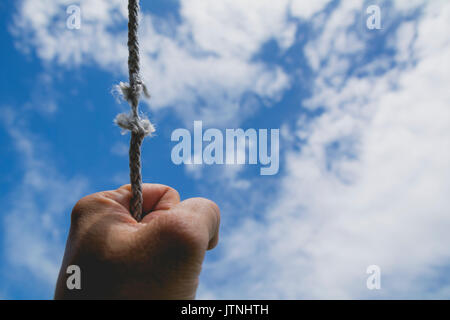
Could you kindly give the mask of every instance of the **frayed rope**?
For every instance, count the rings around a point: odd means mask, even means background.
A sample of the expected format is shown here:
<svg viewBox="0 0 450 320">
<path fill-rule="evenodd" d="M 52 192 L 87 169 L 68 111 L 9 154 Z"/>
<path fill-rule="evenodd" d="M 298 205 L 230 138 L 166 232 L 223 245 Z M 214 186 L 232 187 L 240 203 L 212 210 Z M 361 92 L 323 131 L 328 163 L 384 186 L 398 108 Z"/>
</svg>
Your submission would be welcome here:
<svg viewBox="0 0 450 320">
<path fill-rule="evenodd" d="M 142 189 L 141 156 L 141 146 L 145 136 L 149 135 L 155 131 L 154 127 L 148 119 L 139 117 L 139 99 L 142 93 L 149 97 L 148 91 L 140 77 L 140 64 L 138 35 L 139 19 L 139 0 L 128 0 L 129 23 L 128 24 L 128 46 L 129 56 L 128 60 L 129 78 L 129 84 L 121 82 L 118 86 L 117 91 L 121 92 L 125 100 L 129 102 L 131 109 L 130 114 L 119 114 L 115 119 L 115 123 L 123 129 L 131 131 L 129 155 L 130 178 L 131 186 L 130 212 L 137 221 L 141 220 L 143 214 L 142 209 L 143 200 Z"/>
<path fill-rule="evenodd" d="M 122 113 L 122 114 L 117 115 L 114 121 L 116 125 L 123 129 L 122 134 L 124 134 L 128 131 L 133 132 L 137 134 L 144 136 L 142 137 L 148 136 L 155 132 L 155 128 L 149 119 L 138 116 L 131 114 Z M 133 99 L 136 95 L 131 89 L 128 83 L 121 82 L 116 86 L 116 90 L 122 94 L 123 98 L 131 104 L 133 104 Z M 144 94 L 148 99 L 150 96 L 145 85 L 141 83 L 138 90 Z"/>
<path fill-rule="evenodd" d="M 156 131 L 152 123 L 148 119 L 144 118 L 135 119 L 132 115 L 124 113 L 121 114 L 117 115 L 114 121 L 119 127 L 123 129 L 122 134 L 126 134 L 126 131 L 130 131 L 145 137 L 150 135 Z"/>
</svg>

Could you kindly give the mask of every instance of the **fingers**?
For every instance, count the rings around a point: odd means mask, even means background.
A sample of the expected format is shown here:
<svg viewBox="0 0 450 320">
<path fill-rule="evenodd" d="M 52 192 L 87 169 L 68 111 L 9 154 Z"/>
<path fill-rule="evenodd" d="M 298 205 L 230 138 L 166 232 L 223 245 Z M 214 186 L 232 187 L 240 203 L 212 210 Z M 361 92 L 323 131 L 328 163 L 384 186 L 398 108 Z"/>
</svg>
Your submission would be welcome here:
<svg viewBox="0 0 450 320">
<path fill-rule="evenodd" d="M 209 250 L 214 248 L 218 243 L 220 219 L 220 210 L 214 202 L 203 198 L 193 198 L 180 202 L 180 197 L 177 191 L 167 186 L 158 184 L 143 184 L 143 213 L 150 213 L 143 218 L 142 223 L 148 225 L 143 228 L 144 237 L 148 237 L 158 230 L 163 233 L 166 239 L 174 239 L 180 243 Z M 74 208 L 72 216 L 95 216 L 97 220 L 103 216 L 121 218 L 117 221 L 136 223 L 129 213 L 129 204 L 131 197 L 131 185 L 125 185 L 116 190 L 97 193 L 81 199 Z"/>
<path fill-rule="evenodd" d="M 220 211 L 217 205 L 213 202 L 209 200 L 201 198 L 192 198 L 179 203 L 167 211 L 155 211 L 151 213 L 143 219 L 144 223 L 140 229 L 138 242 L 145 245 L 151 251 L 157 248 L 172 248 L 168 251 L 177 252 L 180 257 L 184 255 L 180 252 L 184 252 L 186 257 L 202 257 L 205 251 L 213 249 L 218 244 L 220 217 Z"/>
<path fill-rule="evenodd" d="M 143 204 L 143 210 L 144 214 L 148 213 L 152 211 L 161 210 L 169 210 L 173 206 L 180 202 L 180 197 L 178 192 L 174 189 L 168 186 L 160 184 L 142 184 Z M 126 198 L 124 199 L 118 197 L 118 199 L 129 211 L 129 205 L 131 197 L 131 185 L 128 184 L 121 187 L 117 190 L 120 192 L 126 191 Z"/>
<path fill-rule="evenodd" d="M 180 203 L 176 206 L 173 214 L 179 219 L 191 222 L 189 223 L 195 227 L 191 232 L 198 233 L 203 237 L 200 237 L 207 240 L 207 250 L 211 250 L 217 245 L 219 236 L 220 215 L 220 211 L 217 205 L 212 201 L 202 198 L 191 198 Z"/>
<path fill-rule="evenodd" d="M 102 215 L 126 215 L 132 217 L 129 213 L 129 207 L 131 196 L 131 185 L 125 185 L 116 190 L 99 192 L 85 197 L 78 201 L 72 212 L 72 217 L 77 218 L 81 216 L 94 215 L 98 217 Z M 168 210 L 173 206 L 180 202 L 180 198 L 178 192 L 172 188 L 161 184 L 143 184 L 142 190 L 143 196 L 143 212 L 146 213 L 157 210 Z M 133 221 L 129 219 L 131 223 Z"/>
</svg>

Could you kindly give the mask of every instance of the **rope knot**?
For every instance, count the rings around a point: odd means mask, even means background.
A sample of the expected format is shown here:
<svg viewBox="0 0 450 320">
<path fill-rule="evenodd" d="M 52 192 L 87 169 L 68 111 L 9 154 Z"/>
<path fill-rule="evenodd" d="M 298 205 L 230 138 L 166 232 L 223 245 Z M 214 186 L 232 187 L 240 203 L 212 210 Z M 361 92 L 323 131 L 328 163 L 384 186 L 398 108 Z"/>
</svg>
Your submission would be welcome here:
<svg viewBox="0 0 450 320">
<path fill-rule="evenodd" d="M 150 98 L 150 95 L 147 88 L 140 78 L 132 88 L 128 83 L 120 82 L 118 86 L 117 87 L 120 91 L 122 94 L 124 99 L 130 103 L 131 105 L 136 106 L 138 102 L 138 100 L 142 93 L 143 93 L 146 98 Z"/>
<path fill-rule="evenodd" d="M 131 114 L 122 113 L 117 116 L 114 121 L 117 125 L 126 131 L 130 131 L 140 136 L 144 137 L 152 134 L 155 130 L 154 126 L 149 120 L 145 118 L 135 117 Z"/>
</svg>

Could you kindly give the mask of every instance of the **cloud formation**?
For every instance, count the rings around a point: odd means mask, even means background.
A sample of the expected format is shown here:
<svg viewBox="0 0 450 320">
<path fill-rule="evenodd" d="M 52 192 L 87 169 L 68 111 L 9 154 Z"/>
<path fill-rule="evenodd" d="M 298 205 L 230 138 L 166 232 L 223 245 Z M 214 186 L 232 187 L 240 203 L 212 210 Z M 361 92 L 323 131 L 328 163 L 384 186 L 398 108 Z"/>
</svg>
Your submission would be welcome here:
<svg viewBox="0 0 450 320">
<path fill-rule="evenodd" d="M 396 54 L 392 57 L 385 56 L 375 57 L 369 64 L 356 62 L 368 49 L 371 39 L 364 41 L 358 36 L 357 24 L 361 6 L 356 2 L 342 1 L 320 27 L 319 36 L 305 47 L 311 66 L 316 71 L 313 96 L 303 103 L 310 109 L 323 108 L 323 114 L 311 122 L 299 121 L 292 134 L 302 139 L 301 151 L 289 151 L 286 161 L 288 172 L 283 179 L 279 197 L 265 214 L 263 221 L 249 219 L 226 240 L 224 257 L 211 265 L 207 274 L 214 274 L 207 283 L 219 285 L 205 289 L 205 296 L 215 293 L 217 297 L 270 298 L 449 298 L 449 281 L 442 273 L 449 266 L 450 252 L 446 245 L 450 240 L 447 230 L 450 226 L 449 208 L 450 176 L 450 95 L 447 85 L 450 81 L 450 40 L 441 31 L 450 28 L 450 5 L 445 2 L 426 2 L 420 17 L 403 22 L 396 32 L 387 37 Z M 382 275 L 382 290 L 376 292 L 366 289 L 366 268 L 374 264 L 380 266 Z M 411 12 L 411 7 L 401 7 L 396 14 Z"/>
<path fill-rule="evenodd" d="M 10 275 L 10 279 L 20 277 L 16 282 L 26 279 L 41 286 L 35 292 L 44 292 L 51 296 L 62 258 L 67 230 L 67 223 L 71 208 L 86 190 L 87 180 L 80 177 L 66 178 L 54 167 L 54 163 L 41 152 L 47 149 L 46 143 L 28 131 L 27 126 L 11 108 L 3 107 L 1 110 L 3 117 L 2 125 L 6 130 L 21 161 L 23 176 L 15 183 L 16 187 L 9 191 L 8 197 L 12 200 L 4 210 L 3 221 L 4 230 L 2 232 L 4 239 L 6 257 L 10 268 L 14 268 L 15 272 Z"/>
<path fill-rule="evenodd" d="M 144 11 L 142 22 L 142 44 L 144 75 L 153 92 L 152 109 L 172 107 L 187 124 L 198 117 L 210 125 L 236 125 L 253 114 L 244 110 L 239 101 L 248 91 L 270 101 L 278 101 L 294 80 L 277 63 L 269 65 L 255 57 L 266 42 L 274 39 L 281 50 L 287 50 L 294 44 L 299 21 L 308 23 L 313 33 L 303 48 L 308 65 L 313 72 L 311 97 L 298 102 L 298 107 L 320 112 L 314 119 L 299 117 L 294 127 L 285 126 L 284 131 L 290 145 L 286 146 L 285 173 L 279 182 L 281 187 L 270 207 L 256 217 L 249 214 L 223 238 L 221 256 L 205 265 L 205 276 L 199 297 L 232 298 L 448 298 L 450 290 L 444 271 L 448 266 L 450 253 L 445 244 L 450 241 L 447 231 L 449 227 L 450 156 L 449 71 L 450 41 L 444 30 L 450 30 L 450 5 L 445 1 L 409 1 L 381 2 L 388 10 L 383 29 L 377 34 L 368 33 L 361 18 L 364 12 L 363 1 L 340 1 L 327 10 L 328 1 L 235 1 L 214 1 L 180 0 L 180 22 L 174 23 Z M 65 30 L 64 8 L 70 1 L 25 1 L 21 2 L 15 24 L 19 46 L 25 49 L 35 49 L 41 60 L 67 67 L 94 64 L 105 70 L 126 75 L 126 51 L 124 26 L 126 15 L 124 1 L 82 1 L 83 25 L 79 31 Z M 373 264 L 379 265 L 382 273 L 382 290 L 374 292 L 366 289 L 366 268 Z M 217 176 L 225 181 L 240 181 L 240 169 L 227 169 Z M 253 199 L 263 196 L 256 186 L 245 181 L 238 192 L 253 190 L 249 196 Z M 384 54 L 371 57 L 370 52 L 378 46 L 385 46 Z"/>
<path fill-rule="evenodd" d="M 274 39 L 282 50 L 291 46 L 295 38 L 296 26 L 288 17 L 306 18 L 323 8 L 328 1 L 317 1 L 310 8 L 299 1 L 280 1 L 275 5 L 269 0 L 221 1 L 206 2 L 195 0 L 181 0 L 180 5 L 181 23 L 177 24 L 146 12 L 142 14 L 141 43 L 143 76 L 150 86 L 153 97 L 150 104 L 152 108 L 173 107 L 185 122 L 191 124 L 194 119 L 202 119 L 207 124 L 222 125 L 241 123 L 249 115 L 241 106 L 243 94 L 251 93 L 269 101 L 278 101 L 281 93 L 290 86 L 289 78 L 281 67 L 268 65 L 254 58 L 266 42 Z M 101 0 L 80 1 L 82 24 L 79 30 L 67 30 L 65 8 L 72 4 L 69 0 L 25 1 L 20 2 L 12 29 L 18 39 L 17 46 L 27 51 L 35 49 L 39 57 L 44 61 L 70 67 L 94 63 L 104 69 L 125 76 L 127 56 L 125 23 L 127 18 L 126 2 L 118 0 L 111 1 Z"/>
</svg>

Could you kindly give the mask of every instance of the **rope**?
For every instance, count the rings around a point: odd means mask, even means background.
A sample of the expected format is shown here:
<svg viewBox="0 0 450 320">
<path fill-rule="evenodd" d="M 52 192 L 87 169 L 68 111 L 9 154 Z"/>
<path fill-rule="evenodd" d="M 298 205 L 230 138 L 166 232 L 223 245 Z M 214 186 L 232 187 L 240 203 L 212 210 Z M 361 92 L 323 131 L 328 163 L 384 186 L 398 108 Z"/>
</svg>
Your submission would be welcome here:
<svg viewBox="0 0 450 320">
<path fill-rule="evenodd" d="M 130 202 L 130 212 L 137 221 L 140 221 L 142 216 L 142 186 L 141 163 L 141 146 L 145 136 L 149 135 L 155 131 L 154 127 L 148 119 L 140 117 L 138 108 L 140 95 L 144 93 L 148 98 L 149 96 L 147 89 L 143 83 L 140 76 L 140 63 L 138 33 L 139 23 L 139 0 L 129 0 L 128 7 L 129 14 L 128 31 L 128 46 L 129 56 L 128 60 L 129 76 L 129 84 L 121 82 L 119 88 L 123 95 L 124 99 L 128 101 L 131 106 L 131 114 L 119 114 L 115 119 L 115 123 L 123 129 L 131 132 L 129 155 L 130 179 L 132 192 L 132 196 Z"/>
</svg>

